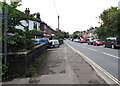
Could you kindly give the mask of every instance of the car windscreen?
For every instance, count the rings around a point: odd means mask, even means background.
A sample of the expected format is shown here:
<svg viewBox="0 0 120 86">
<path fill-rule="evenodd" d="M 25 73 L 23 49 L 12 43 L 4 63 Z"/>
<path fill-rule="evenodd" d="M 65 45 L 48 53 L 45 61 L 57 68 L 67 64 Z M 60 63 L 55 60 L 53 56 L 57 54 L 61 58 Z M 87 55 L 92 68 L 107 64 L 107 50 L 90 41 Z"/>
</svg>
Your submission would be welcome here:
<svg viewBox="0 0 120 86">
<path fill-rule="evenodd" d="M 46 40 L 44 39 L 39 39 L 39 42 L 46 42 Z"/>
<path fill-rule="evenodd" d="M 99 41 L 103 41 L 101 40 L 96 40 Z"/>
</svg>

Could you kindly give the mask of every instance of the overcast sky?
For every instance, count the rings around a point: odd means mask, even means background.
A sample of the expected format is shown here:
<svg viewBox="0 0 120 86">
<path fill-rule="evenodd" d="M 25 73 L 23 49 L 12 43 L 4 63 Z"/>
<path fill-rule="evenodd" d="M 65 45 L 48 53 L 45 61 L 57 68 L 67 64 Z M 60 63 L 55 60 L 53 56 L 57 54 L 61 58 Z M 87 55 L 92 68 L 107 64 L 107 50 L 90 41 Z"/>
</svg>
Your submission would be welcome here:
<svg viewBox="0 0 120 86">
<path fill-rule="evenodd" d="M 54 29 L 58 27 L 58 23 L 57 18 L 58 14 L 60 17 L 60 28 L 63 32 L 64 31 L 71 33 L 75 31 L 81 31 L 89 29 L 91 26 L 96 27 L 94 26 L 99 26 L 98 21 L 99 21 L 98 17 L 103 11 L 104 10 L 111 7 L 112 6 L 118 6 L 118 3 L 120 0 L 22 0 L 22 7 L 21 5 L 18 9 L 24 12 L 25 8 L 29 8 L 32 14 L 33 13 L 40 12 L 42 21 L 46 22 L 46 23 Z M 8 2 L 11 0 L 7 0 Z M 56 9 L 55 7 L 56 4 Z"/>
</svg>

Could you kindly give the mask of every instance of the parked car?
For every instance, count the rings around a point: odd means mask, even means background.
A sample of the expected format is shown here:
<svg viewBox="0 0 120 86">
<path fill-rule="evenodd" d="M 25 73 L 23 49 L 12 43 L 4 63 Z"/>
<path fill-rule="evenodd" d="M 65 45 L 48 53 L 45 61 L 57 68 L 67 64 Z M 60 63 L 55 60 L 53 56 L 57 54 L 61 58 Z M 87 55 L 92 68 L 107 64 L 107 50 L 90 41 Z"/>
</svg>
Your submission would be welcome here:
<svg viewBox="0 0 120 86">
<path fill-rule="evenodd" d="M 87 41 L 88 45 L 93 45 L 93 38 L 87 38 Z"/>
<path fill-rule="evenodd" d="M 80 39 L 75 39 L 72 41 L 76 42 L 79 42 Z"/>
<path fill-rule="evenodd" d="M 79 42 L 82 43 L 86 43 L 88 41 L 86 39 L 82 38 L 81 37 Z"/>
<path fill-rule="evenodd" d="M 34 39 L 34 44 L 37 45 L 44 43 L 45 43 L 47 48 L 48 47 L 50 46 L 49 39 L 50 38 L 32 38 L 33 41 Z"/>
<path fill-rule="evenodd" d="M 60 44 L 58 40 L 51 40 L 49 41 L 50 43 L 50 47 L 53 47 L 51 48 L 55 47 L 59 48 Z"/>
<path fill-rule="evenodd" d="M 114 49 L 115 48 L 120 48 L 120 37 L 108 37 L 104 44 L 104 47 L 109 47 Z"/>
<path fill-rule="evenodd" d="M 99 39 L 94 39 L 92 43 L 94 43 L 92 44 L 97 46 L 98 45 L 103 45 L 104 43 L 105 42 Z"/>
</svg>

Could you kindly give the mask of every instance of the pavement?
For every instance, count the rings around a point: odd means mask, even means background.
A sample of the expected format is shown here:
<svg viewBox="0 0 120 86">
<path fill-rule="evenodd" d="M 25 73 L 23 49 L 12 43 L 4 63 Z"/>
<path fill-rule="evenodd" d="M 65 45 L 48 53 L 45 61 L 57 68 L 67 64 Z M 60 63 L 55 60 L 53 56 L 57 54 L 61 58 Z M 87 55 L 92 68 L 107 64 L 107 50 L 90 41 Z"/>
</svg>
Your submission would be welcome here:
<svg viewBox="0 0 120 86">
<path fill-rule="evenodd" d="M 54 48 L 48 49 L 48 54 L 42 65 L 43 66 L 38 67 L 38 73 L 34 76 L 29 78 L 25 78 L 13 79 L 15 80 L 8 82 L 3 83 L 6 84 L 107 84 L 97 73 L 92 67 L 92 66 L 85 61 L 80 55 L 75 52 L 69 47 L 64 43 L 65 44 L 60 45 L 60 47 L 58 48 Z"/>
</svg>

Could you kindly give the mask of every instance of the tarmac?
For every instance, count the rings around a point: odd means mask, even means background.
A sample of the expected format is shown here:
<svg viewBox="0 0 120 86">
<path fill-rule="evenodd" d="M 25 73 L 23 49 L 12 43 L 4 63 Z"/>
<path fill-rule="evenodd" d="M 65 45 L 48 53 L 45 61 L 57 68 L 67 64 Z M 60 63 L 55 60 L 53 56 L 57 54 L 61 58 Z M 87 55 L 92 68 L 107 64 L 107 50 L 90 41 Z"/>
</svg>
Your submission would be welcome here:
<svg viewBox="0 0 120 86">
<path fill-rule="evenodd" d="M 92 67 L 92 66 L 85 61 L 82 57 L 82 56 L 75 52 L 69 47 L 64 43 L 65 44 L 60 45 L 60 47 L 59 48 L 55 48 L 47 49 L 48 53 L 48 54 L 42 65 L 38 67 L 38 72 L 35 76 L 27 78 L 18 78 L 13 80 L 9 82 L 4 82 L 4 84 L 68 84 L 72 85 L 77 84 L 107 84 L 104 79 L 102 79 Z"/>
</svg>

